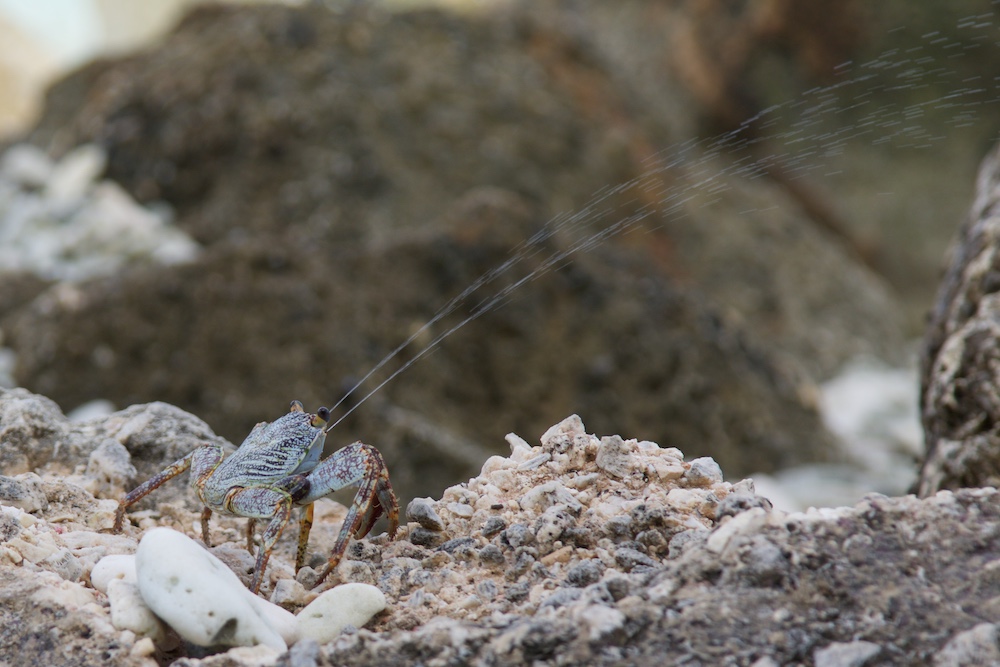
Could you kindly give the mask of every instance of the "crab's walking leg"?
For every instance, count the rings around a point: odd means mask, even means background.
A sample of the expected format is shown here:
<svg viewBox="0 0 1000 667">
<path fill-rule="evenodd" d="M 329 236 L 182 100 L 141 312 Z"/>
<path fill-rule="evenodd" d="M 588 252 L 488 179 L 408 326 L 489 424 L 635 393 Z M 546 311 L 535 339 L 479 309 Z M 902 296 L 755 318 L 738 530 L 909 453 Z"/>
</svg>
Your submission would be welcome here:
<svg viewBox="0 0 1000 667">
<path fill-rule="evenodd" d="M 309 536 L 313 522 L 314 510 L 314 504 L 311 503 L 304 507 L 300 521 L 300 528 L 295 569 L 297 574 L 304 564 L 308 541 Z"/>
<path fill-rule="evenodd" d="M 236 488 L 228 494 L 225 501 L 226 509 L 231 513 L 252 519 L 271 519 L 263 533 L 260 546 L 257 552 L 255 569 L 250 589 L 255 594 L 259 592 L 265 570 L 273 548 L 290 518 L 293 501 L 292 496 L 286 491 L 270 488 Z"/>
<path fill-rule="evenodd" d="M 257 553 L 254 573 L 250 589 L 255 595 L 259 591 L 270 555 L 276 543 L 290 519 L 292 506 L 308 492 L 310 484 L 305 474 L 296 474 L 283 479 L 272 486 L 266 487 L 234 488 L 226 496 L 223 502 L 225 508 L 229 513 L 249 519 L 252 525 L 259 519 L 271 519 L 261 536 L 261 543 Z M 252 538 L 252 526 L 248 532 L 248 539 Z"/>
<path fill-rule="evenodd" d="M 249 518 L 246 529 L 246 540 L 247 550 L 251 555 L 254 553 L 253 542 L 254 533 L 256 525 L 256 518 Z"/>
<path fill-rule="evenodd" d="M 366 444 L 357 442 L 338 451 L 323 461 L 308 474 L 310 490 L 297 504 L 307 504 L 342 488 L 357 485 L 359 489 L 345 518 L 331 556 L 314 585 L 319 585 L 339 563 L 352 536 L 363 537 L 371 528 L 380 515 L 385 512 L 389 522 L 389 535 L 394 538 L 398 525 L 398 504 L 389 481 L 387 469 L 378 450 Z"/>
<path fill-rule="evenodd" d="M 126 509 L 168 481 L 191 468 L 195 484 L 201 488 L 224 457 L 224 451 L 222 447 L 217 445 L 204 445 L 194 450 L 139 486 L 121 499 L 116 514 L 113 531 L 118 533 L 122 530 Z M 207 524 L 207 518 L 203 523 L 203 529 Z"/>
<path fill-rule="evenodd" d="M 208 506 L 204 507 L 201 516 L 202 542 L 208 547 L 212 547 L 209 532 L 209 521 L 213 512 Z"/>
</svg>

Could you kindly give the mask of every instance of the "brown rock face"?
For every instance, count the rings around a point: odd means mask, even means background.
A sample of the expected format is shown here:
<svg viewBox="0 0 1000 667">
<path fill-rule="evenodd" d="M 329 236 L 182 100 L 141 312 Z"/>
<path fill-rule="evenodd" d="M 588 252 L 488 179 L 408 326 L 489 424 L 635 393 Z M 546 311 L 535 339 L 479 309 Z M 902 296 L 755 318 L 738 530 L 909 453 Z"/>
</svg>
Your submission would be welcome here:
<svg viewBox="0 0 1000 667">
<path fill-rule="evenodd" d="M 466 477 L 492 452 L 476 442 L 482 433 L 531 432 L 551 412 L 575 409 L 616 430 L 629 424 L 650 437 L 664 429 L 671 442 L 689 442 L 743 470 L 770 469 L 824 455 L 825 438 L 812 412 L 777 365 L 704 304 L 672 286 L 649 263 L 609 247 L 594 250 L 536 282 L 505 307 L 489 311 L 410 368 L 331 434 L 331 444 L 340 447 L 358 437 L 382 449 L 403 498 L 428 494 L 427 479 L 446 481 Z M 21 363 L 35 383 L 62 388 L 63 401 L 74 403 L 95 395 L 124 400 L 143 395 L 182 397 L 241 440 L 240 419 L 271 420 L 285 412 L 285 399 L 297 398 L 314 407 L 330 400 L 330 385 L 374 365 L 423 320 L 418 308 L 443 278 L 451 284 L 471 284 L 483 271 L 504 261 L 507 249 L 486 239 L 464 240 L 457 231 L 389 245 L 360 256 L 348 252 L 292 259 L 286 249 L 257 247 L 214 252 L 196 265 L 130 272 L 123 280 L 90 285 L 83 308 L 22 314 L 11 334 L 26 343 Z M 428 341 L 475 314 L 475 304 L 493 295 L 483 290 L 411 343 L 389 367 L 392 371 L 427 348 Z M 506 282 L 536 271 L 539 259 L 526 259 L 527 267 L 506 272 Z M 93 342 L 101 340 L 110 352 L 95 369 Z M 559 250 L 552 239 L 538 248 L 547 255 Z M 63 381 L 74 369 L 80 381 L 74 386 Z"/>
</svg>

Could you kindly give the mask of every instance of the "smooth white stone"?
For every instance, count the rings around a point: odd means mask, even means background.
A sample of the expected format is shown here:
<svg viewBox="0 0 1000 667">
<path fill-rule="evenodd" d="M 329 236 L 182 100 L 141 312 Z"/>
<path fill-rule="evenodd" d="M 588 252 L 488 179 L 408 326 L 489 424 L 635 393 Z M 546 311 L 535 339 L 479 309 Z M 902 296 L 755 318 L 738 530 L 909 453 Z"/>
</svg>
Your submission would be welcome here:
<svg viewBox="0 0 1000 667">
<path fill-rule="evenodd" d="M 133 584 L 137 583 L 134 555 L 117 554 L 106 556 L 96 563 L 90 574 L 91 583 L 93 587 L 103 593 L 107 594 L 110 581 L 120 579 Z"/>
<path fill-rule="evenodd" d="M 257 596 L 250 594 L 260 616 L 265 619 L 272 628 L 277 631 L 286 644 L 290 646 L 297 642 L 299 638 L 297 617 L 293 613 L 277 605 Z"/>
<path fill-rule="evenodd" d="M 95 399 L 82 404 L 65 414 L 68 421 L 75 422 L 82 422 L 108 416 L 114 412 L 116 408 L 112 402 L 106 399 Z"/>
<path fill-rule="evenodd" d="M 385 609 L 386 601 L 384 594 L 374 586 L 361 583 L 346 583 L 325 592 L 299 612 L 297 616 L 299 637 L 312 639 L 321 644 L 331 641 L 337 637 L 346 626 L 351 625 L 359 629 L 376 614 Z"/>
<path fill-rule="evenodd" d="M 288 647 L 277 627 L 287 624 L 286 611 L 252 594 L 229 568 L 195 541 L 176 531 L 166 528 L 156 528 L 147 532 L 141 540 L 136 555 L 136 567 L 139 589 L 145 602 L 154 613 L 188 641 L 201 646 L 252 646 L 262 643 L 283 653 Z"/>
<path fill-rule="evenodd" d="M 129 630 L 141 636 L 149 637 L 157 644 L 162 646 L 166 635 L 166 630 L 163 624 L 145 603 L 136 583 L 127 581 L 116 577 L 109 582 L 106 589 L 111 609 L 111 622 L 114 627 L 120 630 Z"/>
</svg>

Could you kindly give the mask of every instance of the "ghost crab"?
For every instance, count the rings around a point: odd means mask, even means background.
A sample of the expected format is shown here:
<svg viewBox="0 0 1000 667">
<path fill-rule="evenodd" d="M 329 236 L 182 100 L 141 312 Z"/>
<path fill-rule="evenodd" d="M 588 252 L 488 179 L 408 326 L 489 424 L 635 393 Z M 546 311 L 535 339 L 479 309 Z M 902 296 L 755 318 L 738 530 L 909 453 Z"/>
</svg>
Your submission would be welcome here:
<svg viewBox="0 0 1000 667">
<path fill-rule="evenodd" d="M 391 486 L 382 456 L 374 447 L 358 442 L 343 448 L 321 461 L 330 413 L 326 408 L 319 408 L 316 414 L 306 413 L 300 401 L 293 401 L 289 412 L 273 422 L 258 423 L 235 452 L 226 459 L 222 445 L 204 445 L 171 465 L 123 497 L 116 512 L 114 533 L 122 530 L 126 509 L 166 482 L 190 468 L 192 472 L 192 483 L 205 507 L 201 515 L 202 539 L 209 546 L 208 523 L 212 513 L 248 518 L 247 547 L 252 554 L 254 529 L 257 519 L 269 519 L 257 555 L 251 590 L 258 594 L 271 552 L 290 519 L 293 506 L 303 506 L 296 560 L 296 573 L 303 567 L 312 522 L 313 502 L 339 489 L 357 485 L 359 489 L 348 511 L 332 553 L 314 585 L 319 585 L 340 562 L 352 535 L 358 538 L 366 536 L 383 512 L 388 518 L 390 539 L 394 537 L 398 526 L 398 503 Z"/>
</svg>

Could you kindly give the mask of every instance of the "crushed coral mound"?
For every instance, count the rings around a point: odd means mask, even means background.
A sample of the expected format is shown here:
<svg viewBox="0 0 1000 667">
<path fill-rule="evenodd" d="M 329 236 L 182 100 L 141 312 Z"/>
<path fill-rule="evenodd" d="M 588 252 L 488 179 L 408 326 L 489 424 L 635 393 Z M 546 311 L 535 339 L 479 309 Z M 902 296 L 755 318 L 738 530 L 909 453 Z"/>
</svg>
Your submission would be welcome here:
<svg viewBox="0 0 1000 667">
<path fill-rule="evenodd" d="M 620 573 L 652 571 L 670 552 L 677 552 L 692 534 L 705 535 L 733 496 L 748 497 L 750 483 L 725 483 L 718 465 L 709 458 L 685 462 L 679 450 L 613 436 L 600 438 L 587 434 L 575 415 L 549 430 L 534 448 L 515 434 L 507 436 L 512 455 L 487 459 L 480 476 L 446 490 L 440 500 L 414 498 L 407 507 L 408 524 L 394 543 L 383 534 L 354 543 L 326 588 L 345 581 L 374 584 L 385 593 L 389 608 L 368 626 L 377 631 L 409 630 L 443 616 L 458 621 L 506 622 L 513 617 L 543 613 L 584 597 L 592 585 Z M 93 567 L 104 555 L 134 553 L 138 539 L 151 527 L 169 526 L 200 538 L 199 506 L 185 476 L 163 487 L 129 513 L 130 523 L 122 535 L 109 534 L 117 496 L 180 454 L 177 441 L 165 448 L 152 442 L 172 430 L 182 435 L 188 447 L 196 446 L 192 435 L 211 436 L 197 419 L 162 404 L 140 406 L 80 424 L 68 422 L 50 401 L 22 390 L 0 392 L 0 432 L 21 461 L 36 462 L 35 471 L 0 479 L 4 541 L 0 548 L 0 564 L 42 575 L 53 597 L 90 616 L 93 627 L 115 636 L 119 655 L 147 661 L 156 652 L 129 628 L 114 628 L 107 598 L 89 583 Z M 316 572 L 308 566 L 296 577 L 291 566 L 297 536 L 291 525 L 272 557 L 262 594 L 295 612 L 317 597 L 308 587 Z M 244 520 L 212 517 L 212 551 L 247 582 L 254 562 L 245 548 Z M 308 562 L 321 568 L 331 548 L 344 507 L 326 499 L 318 503 Z M 585 604 L 579 618 L 597 636 L 614 628 L 620 616 Z M 169 650 L 177 650 L 177 639 L 157 639 Z"/>
<path fill-rule="evenodd" d="M 446 490 L 439 501 L 415 498 L 407 507 L 408 529 L 403 539 L 380 548 L 364 541 L 353 546 L 339 574 L 376 584 L 399 604 L 384 620 L 385 627 L 413 627 L 441 615 L 475 622 L 499 614 L 531 614 L 578 599 L 586 587 L 619 572 L 650 571 L 672 550 L 676 552 L 693 533 L 707 533 L 734 490 L 744 497 L 753 489 L 747 481 L 735 486 L 722 480 L 720 467 L 707 457 L 686 463 L 680 450 L 613 436 L 601 438 L 587 434 L 580 419 L 574 415 L 546 432 L 535 448 L 516 435 L 508 435 L 511 457 L 493 456 L 485 462 L 480 476 Z M 591 619 L 601 625 L 609 621 L 602 616 Z"/>
</svg>

